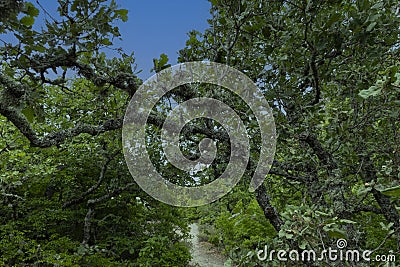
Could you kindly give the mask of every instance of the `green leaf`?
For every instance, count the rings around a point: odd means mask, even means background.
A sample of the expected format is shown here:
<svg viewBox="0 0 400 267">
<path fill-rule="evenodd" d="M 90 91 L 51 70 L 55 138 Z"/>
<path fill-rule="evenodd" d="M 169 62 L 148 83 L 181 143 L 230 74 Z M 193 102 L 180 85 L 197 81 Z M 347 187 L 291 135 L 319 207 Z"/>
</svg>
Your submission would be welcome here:
<svg viewBox="0 0 400 267">
<path fill-rule="evenodd" d="M 32 26 L 34 23 L 34 18 L 31 16 L 24 16 L 26 17 L 21 18 L 20 22 L 24 25 L 28 27 Z"/>
<path fill-rule="evenodd" d="M 324 216 L 330 216 L 328 215 L 330 214 L 326 213 L 319 211 L 315 211 L 316 214 Z"/>
<path fill-rule="evenodd" d="M 31 123 L 32 123 L 34 119 L 35 112 L 33 108 L 31 107 L 27 107 L 23 109 L 22 112 L 30 124 Z"/>
<path fill-rule="evenodd" d="M 306 240 L 302 240 L 300 246 L 299 244 L 299 248 L 303 250 L 306 249 L 308 242 Z"/>
<path fill-rule="evenodd" d="M 285 233 L 285 237 L 288 239 L 292 239 L 294 235 L 289 233 Z"/>
<path fill-rule="evenodd" d="M 375 4 L 370 8 L 373 9 L 379 9 L 383 7 L 384 3 L 383 2 L 379 2 Z"/>
<path fill-rule="evenodd" d="M 33 17 L 35 17 L 39 15 L 39 11 L 32 3 L 28 2 L 27 3 L 26 1 L 25 6 L 26 11 L 24 13 Z"/>
<path fill-rule="evenodd" d="M 108 45 L 112 45 L 112 42 L 107 38 L 101 40 L 101 44 L 108 46 Z"/>
<path fill-rule="evenodd" d="M 398 186 L 389 188 L 382 190 L 381 189 L 381 193 L 387 196 L 398 197 L 400 197 L 400 185 Z"/>
<path fill-rule="evenodd" d="M 165 54 L 161 54 L 160 57 L 159 64 L 161 67 L 165 65 L 166 63 L 167 65 L 168 60 L 168 56 Z"/>
<path fill-rule="evenodd" d="M 364 195 L 372 190 L 372 187 L 363 187 L 359 189 L 358 189 L 356 193 L 358 196 Z"/>
<path fill-rule="evenodd" d="M 158 72 L 171 66 L 170 64 L 167 64 L 169 59 L 168 60 L 168 56 L 165 54 L 161 54 L 160 57 L 160 59 L 153 59 L 154 68 L 151 70 Z"/>
<path fill-rule="evenodd" d="M 384 231 L 390 231 L 394 224 L 395 223 L 391 223 L 387 224 L 387 225 L 382 222 L 380 222 L 380 225 Z"/>
<path fill-rule="evenodd" d="M 370 88 L 366 90 L 362 90 L 359 92 L 359 96 L 364 97 L 362 98 L 366 99 L 371 96 L 376 96 L 380 94 L 382 89 L 377 86 L 371 86 Z"/>
<path fill-rule="evenodd" d="M 347 238 L 346 233 L 344 231 L 337 229 L 333 230 L 326 230 L 326 231 L 330 237 L 335 238 Z"/>
<path fill-rule="evenodd" d="M 376 14 L 371 16 L 368 18 L 368 21 L 374 22 L 378 20 L 379 19 L 381 15 L 380 14 Z"/>
<path fill-rule="evenodd" d="M 44 46 L 40 45 L 33 45 L 32 48 L 33 49 L 37 51 L 42 53 L 46 51 L 46 48 Z"/>
<path fill-rule="evenodd" d="M 339 222 L 349 224 L 357 224 L 357 222 L 350 220 L 346 219 L 343 219 L 339 220 Z"/>
<path fill-rule="evenodd" d="M 375 26 L 377 23 L 376 22 L 372 22 L 371 25 L 370 23 L 366 29 L 367 32 L 373 31 L 372 30 Z"/>
<path fill-rule="evenodd" d="M 326 23 L 326 27 L 328 27 L 329 28 L 332 24 L 336 22 L 341 18 L 341 14 L 339 13 L 335 13 L 331 15 L 329 19 Z"/>
<path fill-rule="evenodd" d="M 284 237 L 288 239 L 292 239 L 293 238 L 293 234 L 287 232 L 283 230 L 281 230 L 281 232 L 280 230 L 278 234 L 280 238 L 281 237 Z"/>
<path fill-rule="evenodd" d="M 218 1 L 216 0 L 210 0 L 210 1 L 212 5 L 212 6 L 216 6 L 218 3 Z"/>
<path fill-rule="evenodd" d="M 118 9 L 120 10 L 115 10 L 115 14 L 124 22 L 126 22 L 128 19 L 128 10 L 124 9 Z"/>
</svg>

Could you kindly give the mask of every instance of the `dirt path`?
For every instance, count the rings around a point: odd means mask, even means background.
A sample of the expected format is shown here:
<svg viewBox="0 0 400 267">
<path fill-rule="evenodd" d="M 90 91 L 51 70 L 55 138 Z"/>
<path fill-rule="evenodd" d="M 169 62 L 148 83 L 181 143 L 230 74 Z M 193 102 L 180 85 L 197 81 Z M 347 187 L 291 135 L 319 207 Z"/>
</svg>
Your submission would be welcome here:
<svg viewBox="0 0 400 267">
<path fill-rule="evenodd" d="M 195 223 L 190 225 L 190 233 L 192 237 L 190 241 L 191 241 L 192 245 L 192 256 L 193 258 L 191 262 L 191 266 L 206 267 L 224 267 L 225 258 L 213 245 L 207 242 L 200 242 L 198 238 L 199 231 L 198 224 Z"/>
</svg>

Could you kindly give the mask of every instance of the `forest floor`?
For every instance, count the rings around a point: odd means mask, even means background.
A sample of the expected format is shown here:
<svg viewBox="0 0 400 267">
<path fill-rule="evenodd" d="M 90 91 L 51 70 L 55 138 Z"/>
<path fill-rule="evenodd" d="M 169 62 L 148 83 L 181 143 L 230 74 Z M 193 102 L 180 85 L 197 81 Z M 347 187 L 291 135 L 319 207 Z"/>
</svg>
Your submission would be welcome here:
<svg viewBox="0 0 400 267">
<path fill-rule="evenodd" d="M 191 262 L 191 266 L 202 267 L 223 267 L 226 260 L 225 256 L 221 254 L 215 246 L 207 242 L 203 242 L 199 240 L 198 236 L 199 232 L 198 223 L 194 223 L 190 225 L 190 233 L 191 237 L 190 241 L 192 245 L 192 249 L 191 253 L 193 258 Z"/>
</svg>

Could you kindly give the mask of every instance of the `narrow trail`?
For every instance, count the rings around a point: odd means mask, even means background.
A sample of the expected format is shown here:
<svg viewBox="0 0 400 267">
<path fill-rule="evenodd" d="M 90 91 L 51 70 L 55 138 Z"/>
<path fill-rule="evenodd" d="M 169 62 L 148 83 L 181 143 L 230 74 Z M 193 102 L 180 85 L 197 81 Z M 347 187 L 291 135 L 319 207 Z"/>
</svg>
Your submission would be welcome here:
<svg viewBox="0 0 400 267">
<path fill-rule="evenodd" d="M 191 266 L 202 267 L 223 267 L 226 259 L 213 245 L 207 242 L 200 242 L 198 238 L 199 231 L 197 222 L 190 225 L 190 232 L 191 236 L 192 236 L 190 240 L 192 244 L 192 249 L 191 253 L 193 258 L 191 262 Z"/>
</svg>

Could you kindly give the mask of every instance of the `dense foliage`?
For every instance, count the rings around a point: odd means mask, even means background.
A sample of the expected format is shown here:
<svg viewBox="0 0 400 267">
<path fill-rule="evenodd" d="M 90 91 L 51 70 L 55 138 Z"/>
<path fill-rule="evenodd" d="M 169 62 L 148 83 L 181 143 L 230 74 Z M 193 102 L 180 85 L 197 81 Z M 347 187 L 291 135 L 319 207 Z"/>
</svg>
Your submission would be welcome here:
<svg viewBox="0 0 400 267">
<path fill-rule="evenodd" d="M 187 224 L 178 210 L 153 200 L 140 190 L 127 170 L 121 150 L 120 119 L 123 115 L 130 96 L 127 90 L 134 90 L 140 81 L 134 75 L 131 65 L 134 61 L 132 57 L 122 53 L 119 58 L 108 59 L 103 50 L 111 44 L 110 40 L 119 36 L 118 28 L 113 24 L 119 19 L 126 21 L 127 10 L 117 8 L 115 2 L 97 1 L 60 1 L 59 14 L 52 14 L 56 19 L 48 18 L 44 27 L 39 32 L 32 26 L 41 9 L 26 1 L 19 17 L 10 18 L 2 26 L 2 32 L 14 34 L 18 41 L 1 46 L 1 84 L 0 159 L 1 203 L 0 214 L 0 266 L 186 266 L 191 256 L 183 241 L 187 235 Z"/>
<path fill-rule="evenodd" d="M 114 38 L 120 38 L 118 23 L 127 21 L 127 10 L 119 8 L 113 0 L 59 0 L 58 14 L 50 14 L 37 2 L 10 1 L 1 1 L 0 33 L 16 39 L 0 46 L 0 222 L 0 266 L 188 266 L 191 256 L 186 242 L 189 220 L 198 219 L 202 230 L 202 238 L 223 249 L 232 264 L 243 266 L 299 266 L 301 262 L 262 262 L 257 259 L 257 251 L 267 245 L 273 249 L 322 249 L 326 246 L 334 247 L 338 238 L 347 239 L 347 249 L 369 249 L 376 255 L 399 255 L 400 243 L 400 136 L 399 1 L 318 1 L 212 0 L 210 27 L 204 32 L 190 31 L 186 47 L 179 51 L 179 62 L 207 60 L 223 63 L 241 70 L 259 86 L 273 110 L 278 134 L 277 150 L 271 170 L 262 186 L 251 194 L 247 189 L 259 155 L 260 135 L 252 113 L 240 98 L 226 90 L 203 84 L 186 85 L 175 89 L 160 102 L 148 122 L 148 151 L 158 170 L 168 179 L 179 184 L 207 183 L 220 176 L 229 160 L 230 143 L 220 124 L 206 118 L 193 121 L 182 135 L 182 152 L 190 158 L 198 157 L 198 142 L 205 137 L 217 139 L 218 155 L 208 170 L 195 174 L 185 173 L 167 163 L 161 150 L 160 129 L 166 115 L 174 105 L 195 97 L 206 96 L 224 101 L 237 111 L 251 137 L 251 158 L 244 177 L 232 192 L 214 204 L 192 209 L 180 209 L 160 203 L 144 193 L 135 183 L 128 171 L 122 153 L 121 135 L 122 119 L 128 102 L 142 81 L 138 77 L 133 56 L 113 46 Z M 156 72 L 169 66 L 167 57 L 163 55 L 153 63 Z M 317 262 L 314 266 L 348 266 L 341 262 Z M 384 266 L 379 263 L 359 262 L 357 266 Z M 110 48 L 117 57 L 110 57 Z"/>
<path fill-rule="evenodd" d="M 399 91 L 400 75 L 398 70 L 399 46 L 399 7 L 397 1 L 219 1 L 213 2 L 211 28 L 204 33 L 192 32 L 186 48 L 180 51 L 182 61 L 211 59 L 231 65 L 241 70 L 252 78 L 264 92 L 274 110 L 278 136 L 277 151 L 273 167 L 265 182 L 269 198 L 279 214 L 269 212 L 271 207 L 261 206 L 267 219 L 274 225 L 277 232 L 272 241 L 263 241 L 276 249 L 297 246 L 303 249 L 320 248 L 325 244 L 333 246 L 337 238 L 347 238 L 348 248 L 369 249 L 377 253 L 399 252 L 400 243 L 399 204 L 400 187 L 399 150 Z M 253 246 L 262 247 L 252 236 L 238 239 L 232 231 L 239 230 L 238 217 L 244 220 L 252 209 L 250 203 L 242 207 L 243 194 L 229 197 L 229 205 L 239 205 L 243 208 L 228 209 L 225 213 L 212 215 L 220 240 L 231 254 L 235 250 L 234 260 L 244 262 L 246 266 L 257 265 Z M 253 219 L 260 220 L 260 212 L 252 211 Z M 254 236 L 260 235 L 255 227 Z M 253 228 L 252 224 L 248 224 L 248 230 Z M 264 234 L 263 239 L 272 237 Z M 291 264 L 285 261 L 284 266 Z"/>
</svg>

